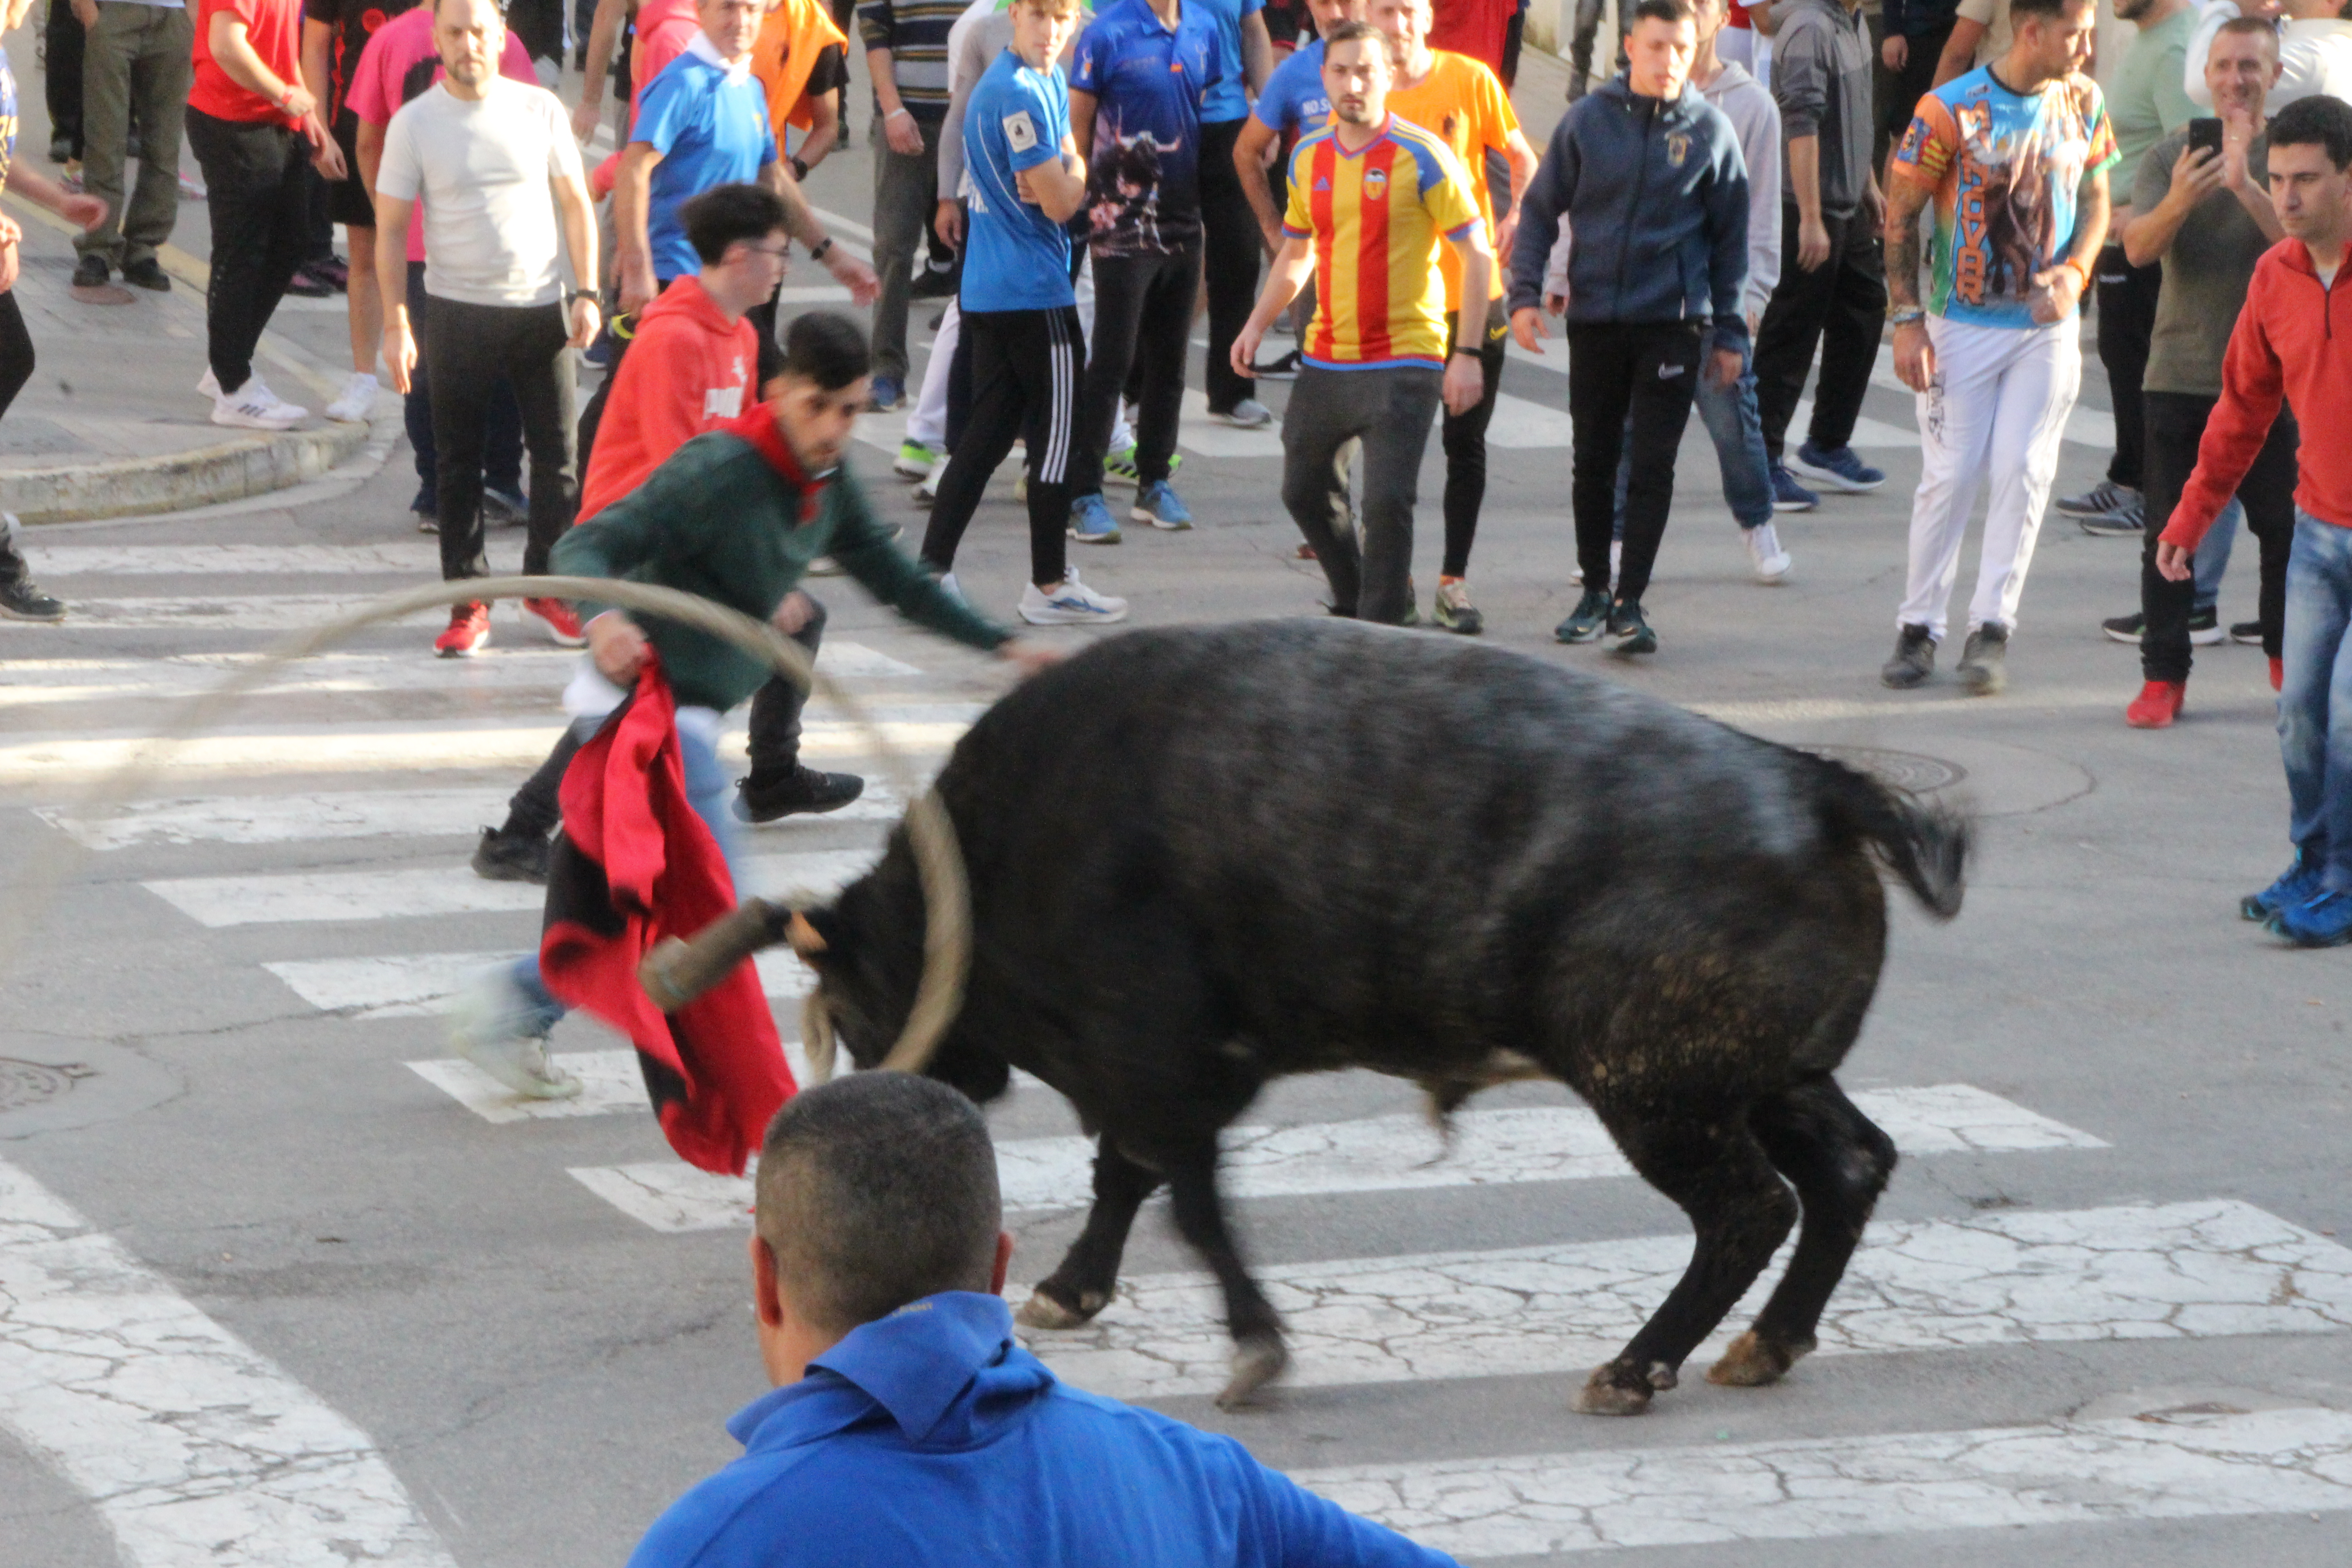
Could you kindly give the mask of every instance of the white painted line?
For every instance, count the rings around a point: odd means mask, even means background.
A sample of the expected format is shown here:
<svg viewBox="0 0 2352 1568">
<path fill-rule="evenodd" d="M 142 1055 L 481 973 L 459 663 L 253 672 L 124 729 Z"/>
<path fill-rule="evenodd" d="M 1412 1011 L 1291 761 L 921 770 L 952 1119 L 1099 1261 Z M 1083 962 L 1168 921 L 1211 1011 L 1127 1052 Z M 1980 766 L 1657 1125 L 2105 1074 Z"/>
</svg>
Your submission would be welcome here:
<svg viewBox="0 0 2352 1568">
<path fill-rule="evenodd" d="M 132 1568 L 182 1568 L 196 1562 L 226 1568 L 376 1563 L 404 1568 L 447 1568 L 452 1562 L 366 1434 L 207 1316 L 19 1168 L 0 1162 L 0 1423 L 92 1503 Z"/>
<path fill-rule="evenodd" d="M 296 873 L 256 876 L 160 879 L 142 884 L 167 902 L 208 928 L 294 922 L 341 922 L 488 912 L 538 911 L 544 905 L 545 890 L 534 885 L 484 880 L 463 866 L 406 868 L 390 871 Z M 805 890 L 824 895 L 854 879 L 877 859 L 876 850 L 850 850 L 751 858 L 743 868 L 745 890 L 755 892 Z"/>
<path fill-rule="evenodd" d="M 776 304 L 783 305 L 849 304 L 853 296 L 846 288 L 836 285 L 787 286 L 778 289 Z"/>
<path fill-rule="evenodd" d="M 1892 1353 L 1995 1344 L 2335 1332 L 2352 1330 L 2352 1251 L 2241 1202 L 2214 1201 L 2070 1212 L 1992 1214 L 1955 1221 L 1874 1224 L 1821 1324 L 1819 1354 Z M 1688 1234 L 1620 1241 L 1332 1261 L 1261 1268 L 1256 1277 L 1287 1325 L 1293 1384 L 1302 1386 L 1582 1372 L 1611 1357 L 1664 1299 L 1692 1256 Z M 1092 1391 L 1125 1399 L 1214 1393 L 1226 1383 L 1231 1354 L 1221 1295 L 1205 1273 L 1123 1279 L 1118 1300 L 1091 1326 L 1070 1332 L 1024 1335 L 1060 1377 Z M 1693 1366 L 1700 1369 L 1758 1312 L 1792 1248 L 1785 1247 Z"/>
<path fill-rule="evenodd" d="M 323 1011 L 341 1013 L 356 1021 L 437 1015 L 445 1003 L 483 971 L 512 962 L 520 952 L 509 950 L 268 963 L 261 965 L 305 1000 Z M 805 994 L 814 977 L 788 949 L 779 947 L 754 955 L 765 994 L 772 998 L 796 999 Z"/>
<path fill-rule="evenodd" d="M 484 1120 L 496 1124 L 627 1113 L 650 1113 L 650 1104 L 636 1051 L 632 1049 L 551 1054 L 552 1063 L 581 1079 L 583 1093 L 570 1100 L 551 1100 L 521 1098 L 468 1062 L 455 1058 L 407 1062 L 409 1068 Z M 797 1084 L 806 1086 L 811 1079 L 803 1047 L 797 1039 L 784 1042 L 784 1057 Z"/>
<path fill-rule="evenodd" d="M 2342 1511 L 2352 1508 L 2352 1415 L 2315 1407 L 2250 1413 L 2182 1411 L 2111 1420 L 1777 1442 L 1493 1458 L 1295 1471 L 1292 1479 L 1352 1511 L 1409 1535 L 1423 1546 L 1465 1560 L 1659 1546 L 1906 1534 L 1928 1531 Z"/>
<path fill-rule="evenodd" d="M 875 237 L 874 230 L 854 218 L 824 209 L 811 207 L 814 213 L 825 226 L 827 232 L 834 235 L 853 237 L 870 245 Z"/>
<path fill-rule="evenodd" d="M 389 542 L 350 546 L 307 544 L 33 545 L 25 552 L 30 564 L 42 578 L 94 575 L 283 574 L 406 574 L 438 580 L 442 565 L 437 545 L 422 542 Z M 492 536 L 490 564 L 500 574 L 520 570 L 523 552 L 520 541 Z"/>
<path fill-rule="evenodd" d="M 1223 1134 L 1221 1177 L 1227 1196 L 1241 1199 L 1626 1177 L 1633 1174 L 1591 1112 L 1581 1106 L 1463 1111 L 1454 1118 L 1454 1148 L 1444 1154 L 1429 1122 L 1416 1113 L 1279 1128 L 1235 1127 Z M 1957 1084 L 1860 1092 L 1854 1100 L 1908 1154 L 2105 1148 L 2103 1141 L 1971 1086 Z M 740 1223 L 741 1193 L 723 1179 L 668 1163 L 618 1166 L 595 1185 L 634 1217 L 665 1231 L 716 1228 Z M 1090 1205 L 1093 1140 L 1063 1136 L 999 1143 L 1000 1185 L 1007 1210 L 1035 1212 Z"/>
<path fill-rule="evenodd" d="M 362 607 L 375 595 L 356 592 L 346 595 L 307 595 L 126 597 L 69 600 L 67 630 L 168 629 L 188 631 L 278 632 L 314 628 Z M 426 608 L 382 625 L 413 626 L 447 618 L 446 608 Z"/>
<path fill-rule="evenodd" d="M 1865 416 L 1857 416 L 1849 443 L 1853 447 L 1866 449 L 1897 448 L 1916 451 L 1920 445 L 1920 437 L 1916 428 L 1890 424 Z M 1810 399 L 1801 399 L 1792 415 L 1789 429 L 1800 435 L 1810 427 L 1812 405 Z"/>
<path fill-rule="evenodd" d="M 1279 416 L 1273 425 L 1258 430 L 1246 430 L 1230 426 L 1210 415 L 1203 392 L 1187 387 L 1178 440 L 1186 450 L 1208 458 L 1281 458 L 1283 454 Z"/>
</svg>

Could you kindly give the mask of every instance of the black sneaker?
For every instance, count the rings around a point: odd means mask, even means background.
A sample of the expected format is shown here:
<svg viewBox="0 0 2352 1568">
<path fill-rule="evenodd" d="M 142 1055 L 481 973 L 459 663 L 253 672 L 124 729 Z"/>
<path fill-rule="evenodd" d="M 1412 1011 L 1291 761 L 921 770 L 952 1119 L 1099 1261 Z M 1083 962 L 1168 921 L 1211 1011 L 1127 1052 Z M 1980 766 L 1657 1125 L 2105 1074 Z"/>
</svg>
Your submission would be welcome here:
<svg viewBox="0 0 2352 1568">
<path fill-rule="evenodd" d="M 2259 620 L 2231 624 L 2228 633 L 2229 640 L 2236 644 L 2260 647 L 2263 643 L 2263 626 Z"/>
<path fill-rule="evenodd" d="M 139 261 L 128 263 L 123 267 L 121 275 L 125 283 L 154 292 L 170 292 L 173 287 L 172 279 L 156 259 L 151 258 Z"/>
<path fill-rule="evenodd" d="M 819 815 L 837 810 L 858 799 L 863 793 L 865 779 L 854 774 L 823 772 L 797 764 L 790 775 L 764 783 L 750 777 L 740 781 L 734 810 L 739 819 L 756 824 L 768 823 L 790 815 Z"/>
<path fill-rule="evenodd" d="M 1557 626 L 1555 632 L 1556 640 L 1565 643 L 1583 643 L 1599 639 L 1606 627 L 1612 605 L 1611 597 L 1605 590 L 1588 588 L 1570 615 Z"/>
<path fill-rule="evenodd" d="M 1300 351 L 1293 348 L 1268 363 L 1252 363 L 1253 379 L 1274 381 L 1295 381 L 1303 366 L 1303 356 Z"/>
<path fill-rule="evenodd" d="M 1999 694 L 2006 685 L 2004 660 L 2009 636 L 2006 626 L 1989 622 L 1973 630 L 1967 638 L 1957 672 L 1970 695 L 1983 696 Z"/>
<path fill-rule="evenodd" d="M 2218 622 L 2218 610 L 2214 607 L 2209 606 L 2193 612 L 2188 623 L 2190 643 L 2195 646 L 2203 647 L 2215 646 L 2224 641 L 2227 636 Z"/>
<path fill-rule="evenodd" d="M 909 300 L 942 300 L 955 297 L 957 290 L 956 278 L 953 269 L 927 267 L 912 281 L 909 288 Z"/>
<path fill-rule="evenodd" d="M 105 287 L 110 280 L 110 269 L 107 258 L 93 253 L 81 256 L 71 277 L 71 285 L 77 288 L 91 289 Z"/>
<path fill-rule="evenodd" d="M 1628 656 L 1655 653 L 1658 644 L 1654 632 L 1648 626 L 1638 601 L 1620 601 L 1611 609 L 1606 626 L 1606 634 L 1616 641 L 1612 652 Z"/>
<path fill-rule="evenodd" d="M 1928 627 L 1923 625 L 1905 625 L 1900 629 L 1894 655 L 1882 668 L 1882 680 L 1885 685 L 1898 689 L 1913 689 L 1926 682 L 1933 673 L 1937 644 Z"/>
<path fill-rule="evenodd" d="M 2103 620 L 2101 626 L 2103 633 L 2111 640 L 2131 645 L 2137 645 L 2143 642 L 2145 630 L 2145 616 L 2139 612 Z"/>
<path fill-rule="evenodd" d="M 511 832 L 486 826 L 480 830 L 480 838 L 470 862 L 474 873 L 486 879 L 543 885 L 547 882 L 551 850 L 548 837 L 521 831 Z"/>
<path fill-rule="evenodd" d="M 0 617 L 46 623 L 62 622 L 66 617 L 67 607 L 64 603 L 40 590 L 28 575 L 0 584 Z"/>
<path fill-rule="evenodd" d="M 429 534 L 437 533 L 437 500 L 434 488 L 420 485 L 420 489 L 413 500 L 409 510 L 416 520 L 419 531 Z"/>
</svg>

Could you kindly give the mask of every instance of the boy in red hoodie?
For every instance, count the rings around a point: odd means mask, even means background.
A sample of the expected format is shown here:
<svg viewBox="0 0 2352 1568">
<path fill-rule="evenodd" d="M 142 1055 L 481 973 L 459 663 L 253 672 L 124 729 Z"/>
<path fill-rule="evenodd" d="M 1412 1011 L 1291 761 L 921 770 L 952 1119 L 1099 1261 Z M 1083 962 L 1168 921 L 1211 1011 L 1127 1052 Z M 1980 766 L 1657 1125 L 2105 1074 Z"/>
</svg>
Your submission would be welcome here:
<svg viewBox="0 0 2352 1568">
<path fill-rule="evenodd" d="M 630 349 L 614 373 L 583 489 L 579 519 L 583 523 L 630 493 L 687 441 L 734 420 L 761 397 L 754 382 L 759 344 L 746 312 L 773 295 L 784 273 L 788 216 L 782 199 L 765 186 L 728 183 L 683 203 L 679 216 L 702 267 L 698 274 L 678 277 L 637 320 Z M 788 681 L 774 680 L 756 694 L 750 720 L 752 773 L 742 784 L 740 814 L 757 822 L 796 812 L 824 812 L 848 805 L 863 792 L 861 777 L 805 768 L 797 760 L 803 692 Z M 541 767 L 511 799 L 509 816 L 501 827 L 484 827 L 471 863 L 477 873 L 490 879 L 545 882 L 551 835 L 561 817 L 557 791 L 581 741 L 568 730 Z M 826 617 L 812 598 L 813 614 L 794 635 L 814 658 Z M 542 614 L 559 611 L 573 638 L 580 633 L 568 607 L 543 604 Z"/>
<path fill-rule="evenodd" d="M 2287 237 L 2258 262 L 2224 362 L 2224 393 L 2205 426 L 2195 470 L 2158 541 L 2156 569 L 2174 583 L 2190 578 L 2192 554 L 2260 452 L 2283 400 L 2291 403 L 2305 432 L 2341 431 L 2352 415 L 2352 279 L 2344 275 L 2352 222 L 2352 104 L 2316 95 L 2291 104 L 2272 121 L 2268 133 L 2272 203 Z M 2288 570 L 2278 728 L 2289 790 L 2294 860 L 2269 888 L 2242 900 L 2241 912 L 2303 946 L 2330 946 L 2352 941 L 2352 444 L 2319 438 L 2300 444 L 2296 521 Z M 2347 296 L 2341 322 L 2334 311 L 2339 286 Z"/>
</svg>

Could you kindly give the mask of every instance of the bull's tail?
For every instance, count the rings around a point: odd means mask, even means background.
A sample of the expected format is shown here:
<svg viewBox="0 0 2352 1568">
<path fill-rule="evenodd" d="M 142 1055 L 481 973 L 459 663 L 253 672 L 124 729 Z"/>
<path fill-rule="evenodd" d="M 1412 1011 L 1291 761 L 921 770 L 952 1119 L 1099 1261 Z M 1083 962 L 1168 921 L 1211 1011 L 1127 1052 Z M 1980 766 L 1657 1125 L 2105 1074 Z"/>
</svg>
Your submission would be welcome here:
<svg viewBox="0 0 2352 1568">
<path fill-rule="evenodd" d="M 1948 920 L 1958 914 L 1964 897 L 1966 865 L 1973 836 L 1973 821 L 1964 810 L 1939 803 L 1931 803 L 1829 759 L 1814 759 L 1825 774 L 1826 804 L 1832 821 L 1853 837 L 1869 845 L 1878 858 L 1938 919 Z"/>
</svg>

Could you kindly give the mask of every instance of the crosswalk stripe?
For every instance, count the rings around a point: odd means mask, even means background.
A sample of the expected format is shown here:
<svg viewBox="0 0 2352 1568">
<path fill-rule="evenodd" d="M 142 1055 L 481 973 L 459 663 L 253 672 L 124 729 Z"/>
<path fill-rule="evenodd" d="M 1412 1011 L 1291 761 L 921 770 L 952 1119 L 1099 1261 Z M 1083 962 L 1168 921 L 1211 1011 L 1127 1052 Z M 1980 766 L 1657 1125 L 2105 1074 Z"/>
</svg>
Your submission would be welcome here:
<svg viewBox="0 0 2352 1568">
<path fill-rule="evenodd" d="M 419 541 L 356 545 L 200 543 L 168 545 L 35 545 L 24 552 L 38 576 L 237 574 L 252 575 L 404 574 L 438 578 L 442 573 L 438 544 Z M 492 538 L 488 553 L 490 564 L 499 574 L 519 570 L 524 551 L 520 542 Z"/>
<path fill-rule="evenodd" d="M 534 885 L 484 880 L 464 867 L 429 867 L 384 871 L 309 873 L 164 879 L 142 884 L 167 902 L 208 928 L 294 922 L 334 922 L 541 910 L 545 890 Z M 845 850 L 749 858 L 740 882 L 747 891 L 828 891 L 860 875 L 877 858 L 875 850 Z"/>
<path fill-rule="evenodd" d="M 1294 1471 L 1291 1479 L 1348 1509 L 1463 1561 L 1634 1548 L 2274 1514 L 2352 1510 L 2352 1414 L 2311 1407 L 2245 1412 L 2188 1409 L 2107 1420 L 2045 1422 L 1969 1430 L 1448 1460 Z"/>
<path fill-rule="evenodd" d="M 2352 1329 L 2352 1251 L 2240 1201 L 2220 1200 L 1872 1225 L 1822 1323 L 1819 1354 L 1886 1353 L 2014 1343 L 2333 1332 Z M 1295 1386 L 1580 1373 L 1615 1353 L 1677 1281 L 1693 1251 L 1685 1233 L 1630 1240 L 1328 1261 L 1260 1268 L 1255 1277 L 1286 1323 Z M 1126 1277 L 1118 1300 L 1093 1325 L 1066 1333 L 1030 1335 L 1032 1348 L 1069 1382 L 1118 1398 L 1212 1394 L 1226 1383 L 1231 1354 L 1221 1295 L 1208 1274 Z M 1717 1348 L 1759 1310 L 1790 1249 L 1786 1246 L 1714 1341 Z"/>
<path fill-rule="evenodd" d="M 0 1425 L 89 1499 L 131 1568 L 174 1568 L 198 1562 L 235 1568 L 367 1562 L 416 1568 L 450 1568 L 451 1561 L 368 1436 L 197 1308 L 22 1170 L 0 1161 Z"/>
<path fill-rule="evenodd" d="M 1442 1151 L 1433 1127 L 1416 1112 L 1328 1123 L 1228 1129 L 1222 1140 L 1221 1181 L 1227 1196 L 1240 1199 L 1625 1177 L 1633 1174 L 1593 1114 L 1581 1105 L 1457 1112 L 1451 1151 Z M 1954 1084 L 1858 1092 L 1854 1101 L 1909 1154 L 2102 1149 L 2104 1141 L 1967 1084 Z M 679 1165 L 657 1163 L 616 1167 L 589 1184 L 642 1223 L 664 1231 L 715 1228 L 740 1224 L 749 1185 Z M 1007 1209 L 1032 1211 L 1083 1206 L 1090 1202 L 1093 1139 L 1060 1136 L 999 1144 L 1000 1188 Z M 614 1110 L 642 1108 L 616 1101 Z"/>
<path fill-rule="evenodd" d="M 517 957 L 519 949 L 498 952 L 433 952 L 326 960 L 270 962 L 261 966 L 321 1011 L 341 1013 L 353 1021 L 433 1016 L 477 974 Z M 771 998 L 795 999 L 805 994 L 813 980 L 806 967 L 786 949 L 777 948 L 754 955 L 765 993 Z"/>
<path fill-rule="evenodd" d="M 113 816 L 82 816 L 63 808 L 37 808 L 35 814 L 89 849 L 104 852 L 139 846 L 207 843 L 251 845 L 394 837 L 472 837 L 478 826 L 501 822 L 513 790 L 499 787 L 447 790 L 327 792 L 280 795 L 209 796 L 133 803 Z M 824 816 L 824 822 L 895 821 L 902 809 L 887 779 L 873 776 L 856 802 Z"/>
<path fill-rule="evenodd" d="M 405 1063 L 412 1071 L 487 1121 L 498 1124 L 604 1115 L 620 1109 L 649 1113 L 647 1091 L 635 1049 L 553 1054 L 554 1064 L 581 1079 L 582 1094 L 565 1100 L 524 1100 L 470 1063 L 454 1057 Z M 802 1042 L 795 1039 L 784 1041 L 784 1055 L 797 1084 L 807 1085 L 812 1079 Z"/>
</svg>

